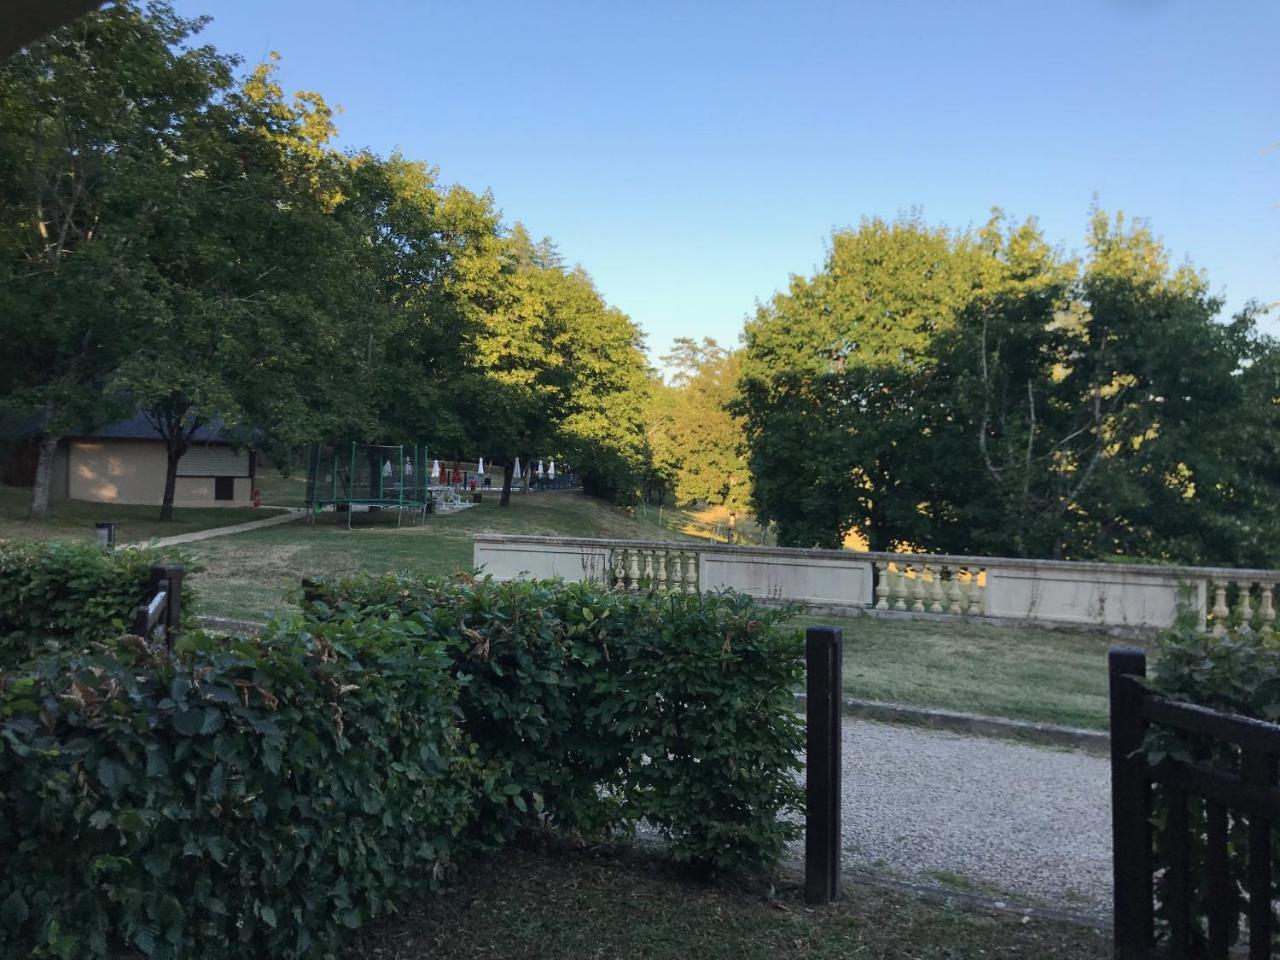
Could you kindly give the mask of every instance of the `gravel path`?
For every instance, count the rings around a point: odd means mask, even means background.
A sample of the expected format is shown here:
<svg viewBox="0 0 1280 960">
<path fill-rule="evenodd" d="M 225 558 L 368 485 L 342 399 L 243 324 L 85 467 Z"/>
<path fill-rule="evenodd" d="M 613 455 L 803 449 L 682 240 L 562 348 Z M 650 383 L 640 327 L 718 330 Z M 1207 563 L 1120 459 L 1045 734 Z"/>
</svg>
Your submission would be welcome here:
<svg viewBox="0 0 1280 960">
<path fill-rule="evenodd" d="M 946 885 L 957 874 L 981 890 L 1003 893 L 1078 912 L 1108 911 L 1111 897 L 1111 848 L 1109 806 L 1109 762 L 1090 754 L 846 718 L 843 727 L 843 801 L 842 838 L 845 868 L 890 873 L 921 882 Z"/>
</svg>

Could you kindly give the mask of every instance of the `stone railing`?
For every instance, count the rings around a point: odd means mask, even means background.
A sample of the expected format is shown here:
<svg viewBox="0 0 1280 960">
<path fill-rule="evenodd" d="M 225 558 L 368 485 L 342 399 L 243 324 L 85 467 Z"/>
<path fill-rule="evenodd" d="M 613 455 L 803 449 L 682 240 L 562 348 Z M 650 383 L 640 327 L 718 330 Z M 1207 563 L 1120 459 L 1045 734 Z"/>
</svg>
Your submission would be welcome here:
<svg viewBox="0 0 1280 960">
<path fill-rule="evenodd" d="M 789 602 L 837 612 L 992 619 L 1109 628 L 1155 629 L 1171 625 L 1183 609 L 1199 611 L 1205 627 L 1220 635 L 1231 622 L 1259 632 L 1272 630 L 1276 619 L 1275 597 L 1280 571 L 1029 560 L 1022 559 L 731 546 L 704 542 L 633 541 L 490 535 L 478 535 L 474 541 L 474 565 L 500 579 L 528 576 L 605 581 L 618 589 L 688 592 L 734 589 L 771 602 Z"/>
<path fill-rule="evenodd" d="M 643 589 L 695 593 L 699 591 L 698 551 L 691 549 L 684 549 L 678 543 L 645 547 L 617 546 L 611 552 L 611 581 L 615 589 L 633 591 Z"/>
</svg>

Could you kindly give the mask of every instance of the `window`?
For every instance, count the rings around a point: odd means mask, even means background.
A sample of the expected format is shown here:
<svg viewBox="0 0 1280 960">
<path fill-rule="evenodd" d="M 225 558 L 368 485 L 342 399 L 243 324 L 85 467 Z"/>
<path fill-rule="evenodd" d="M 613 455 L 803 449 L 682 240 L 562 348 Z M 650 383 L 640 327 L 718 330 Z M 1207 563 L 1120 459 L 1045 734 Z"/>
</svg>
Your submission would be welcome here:
<svg viewBox="0 0 1280 960">
<path fill-rule="evenodd" d="M 235 499 L 235 492 L 234 490 L 235 478 L 227 476 L 214 477 L 214 497 L 215 501 L 230 501 Z"/>
</svg>

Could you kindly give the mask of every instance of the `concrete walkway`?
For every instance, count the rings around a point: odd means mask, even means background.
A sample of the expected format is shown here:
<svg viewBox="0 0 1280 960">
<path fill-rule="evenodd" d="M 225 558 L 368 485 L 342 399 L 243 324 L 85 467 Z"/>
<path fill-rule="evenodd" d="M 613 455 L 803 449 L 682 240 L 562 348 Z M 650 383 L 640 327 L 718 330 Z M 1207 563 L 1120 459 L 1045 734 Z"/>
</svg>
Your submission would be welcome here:
<svg viewBox="0 0 1280 960">
<path fill-rule="evenodd" d="M 893 875 L 925 884 L 963 887 L 1082 913 L 1107 913 L 1111 898 L 1110 776 L 1108 760 L 1097 755 L 848 718 L 843 723 L 842 839 L 845 869 Z"/>
<path fill-rule="evenodd" d="M 194 542 L 292 522 L 307 516 L 307 512 L 301 509 L 291 508 L 285 513 L 261 519 L 233 525 L 208 529 L 184 534 L 138 542 L 132 546 L 162 547 Z"/>
</svg>

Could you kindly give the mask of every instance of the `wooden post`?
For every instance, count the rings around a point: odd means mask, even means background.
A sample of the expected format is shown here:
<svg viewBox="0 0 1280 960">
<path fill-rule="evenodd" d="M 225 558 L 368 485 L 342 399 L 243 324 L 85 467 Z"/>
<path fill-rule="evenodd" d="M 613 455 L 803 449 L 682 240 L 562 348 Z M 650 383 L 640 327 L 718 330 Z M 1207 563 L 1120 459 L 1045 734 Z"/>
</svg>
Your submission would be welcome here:
<svg viewBox="0 0 1280 960">
<path fill-rule="evenodd" d="M 1153 902 L 1151 859 L 1150 786 L 1143 774 L 1141 763 L 1130 758 L 1141 748 L 1145 736 L 1146 724 L 1140 711 L 1145 693 L 1137 679 L 1147 676 L 1145 654 L 1137 649 L 1117 648 L 1109 652 L 1114 902 L 1114 932 L 1116 956 L 1120 960 L 1143 960 L 1148 956 L 1153 937 Z"/>
<path fill-rule="evenodd" d="M 181 631 L 182 613 L 182 591 L 184 572 L 181 565 L 165 565 L 151 568 L 151 577 L 153 588 L 161 581 L 167 581 L 168 601 L 164 615 L 166 642 L 169 649 L 173 649 L 176 635 Z"/>
<path fill-rule="evenodd" d="M 841 743 L 842 629 L 826 626 L 813 626 L 806 631 L 807 699 L 805 890 L 806 902 L 813 904 L 828 904 L 838 897 L 841 862 L 840 828 L 841 820 Z"/>
<path fill-rule="evenodd" d="M 320 582 L 311 578 L 303 578 L 301 581 L 304 603 L 308 605 L 312 604 L 322 599 L 321 588 Z"/>
</svg>

